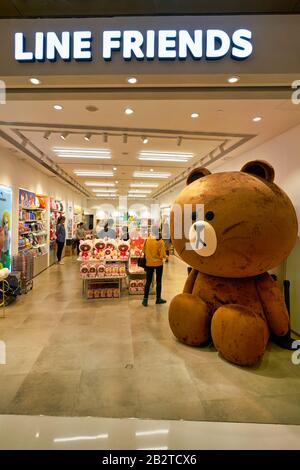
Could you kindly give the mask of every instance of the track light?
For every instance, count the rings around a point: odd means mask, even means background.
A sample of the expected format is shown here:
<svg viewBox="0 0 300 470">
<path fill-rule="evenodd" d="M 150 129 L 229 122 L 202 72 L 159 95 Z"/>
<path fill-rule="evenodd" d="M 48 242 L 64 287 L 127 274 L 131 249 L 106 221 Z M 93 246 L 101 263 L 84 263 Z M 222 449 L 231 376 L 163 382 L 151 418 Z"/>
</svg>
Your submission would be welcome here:
<svg viewBox="0 0 300 470">
<path fill-rule="evenodd" d="M 92 135 L 93 134 L 89 133 L 84 136 L 84 140 L 89 141 L 91 140 Z"/>
<path fill-rule="evenodd" d="M 51 131 L 47 131 L 46 133 L 45 131 L 44 138 L 44 139 L 49 140 L 51 133 Z"/>
<path fill-rule="evenodd" d="M 128 140 L 128 135 L 127 134 L 123 134 L 123 144 L 127 144 Z"/>
<path fill-rule="evenodd" d="M 182 137 L 180 136 L 178 137 L 177 138 L 177 146 L 180 146 L 182 142 Z"/>
<path fill-rule="evenodd" d="M 105 133 L 103 135 L 103 142 L 106 143 L 108 142 L 108 135 L 109 134 Z"/>
<path fill-rule="evenodd" d="M 69 134 L 68 132 L 65 132 L 60 135 L 60 136 L 62 140 L 66 140 L 66 139 Z"/>
</svg>

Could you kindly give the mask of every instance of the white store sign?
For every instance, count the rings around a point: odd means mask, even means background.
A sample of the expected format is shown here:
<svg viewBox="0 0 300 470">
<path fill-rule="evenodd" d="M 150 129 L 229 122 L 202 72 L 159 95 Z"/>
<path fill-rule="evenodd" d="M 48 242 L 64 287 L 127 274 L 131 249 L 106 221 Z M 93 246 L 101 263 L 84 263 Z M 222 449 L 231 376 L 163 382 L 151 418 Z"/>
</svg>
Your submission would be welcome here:
<svg viewBox="0 0 300 470">
<path fill-rule="evenodd" d="M 36 32 L 29 38 L 25 33 L 19 32 L 15 33 L 14 49 L 16 62 L 37 62 L 62 60 L 66 61 L 88 61 L 97 60 L 112 61 L 117 53 L 126 61 L 135 60 L 141 61 L 145 60 L 152 61 L 156 59 L 172 61 L 177 60 L 185 60 L 190 57 L 196 60 L 218 60 L 230 55 L 233 60 L 244 60 L 250 57 L 253 51 L 252 38 L 252 32 L 247 29 L 237 29 L 231 34 L 219 29 L 196 29 L 192 31 L 172 29 L 168 30 L 148 30 L 144 32 L 136 30 L 110 30 L 101 32 L 101 43 L 100 50 L 93 50 L 93 33 L 89 31 L 65 31 L 59 34 L 52 31 L 48 32 Z M 27 48 L 26 43 L 30 38 L 31 47 Z"/>
</svg>

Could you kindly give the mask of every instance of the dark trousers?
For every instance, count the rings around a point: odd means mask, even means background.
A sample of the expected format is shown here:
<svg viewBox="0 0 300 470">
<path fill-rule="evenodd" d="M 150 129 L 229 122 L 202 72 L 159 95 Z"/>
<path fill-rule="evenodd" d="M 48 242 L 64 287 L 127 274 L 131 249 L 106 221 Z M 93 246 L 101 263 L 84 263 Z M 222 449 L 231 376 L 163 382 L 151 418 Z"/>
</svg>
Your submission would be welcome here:
<svg viewBox="0 0 300 470">
<path fill-rule="evenodd" d="M 57 241 L 57 258 L 58 262 L 60 262 L 62 257 L 62 254 L 64 246 L 64 242 L 61 242 Z"/>
<path fill-rule="evenodd" d="M 76 239 L 76 245 L 77 251 L 77 255 L 79 255 L 80 251 L 79 247 L 80 245 L 80 240 Z"/>
<path fill-rule="evenodd" d="M 152 282 L 154 271 L 156 272 L 156 298 L 159 299 L 161 298 L 162 283 L 163 265 L 156 267 L 151 267 L 147 266 L 145 270 L 146 270 L 146 281 L 144 293 L 144 298 L 148 299 L 150 288 Z"/>
</svg>

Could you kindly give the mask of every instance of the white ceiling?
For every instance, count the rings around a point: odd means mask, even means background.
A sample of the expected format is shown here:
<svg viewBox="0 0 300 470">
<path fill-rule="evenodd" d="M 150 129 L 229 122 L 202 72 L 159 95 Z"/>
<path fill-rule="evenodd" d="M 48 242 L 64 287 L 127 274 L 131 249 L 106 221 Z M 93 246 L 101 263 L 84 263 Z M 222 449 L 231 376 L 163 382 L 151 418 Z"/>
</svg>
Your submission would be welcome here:
<svg viewBox="0 0 300 470">
<path fill-rule="evenodd" d="M 248 150 L 300 123 L 300 106 L 292 105 L 289 100 L 228 99 L 186 100 L 157 100 L 153 92 L 153 100 L 131 99 L 129 94 L 127 100 L 95 100 L 69 99 L 31 101 L 21 100 L 11 100 L 0 106 L 0 128 L 8 136 L 21 144 L 20 133 L 30 141 L 25 147 L 30 149 L 32 144 L 46 155 L 83 186 L 86 180 L 118 182 L 118 186 L 120 194 L 126 194 L 130 184 L 134 180 L 133 171 L 141 170 L 167 171 L 171 173 L 171 179 L 180 174 L 184 169 L 198 162 L 225 141 L 223 150 L 227 150 L 245 137 L 249 140 L 228 153 L 231 158 Z M 87 149 L 98 148 L 111 150 L 112 160 L 86 160 L 58 158 L 53 151 L 53 147 L 74 147 Z M 140 150 L 178 152 L 191 152 L 196 156 L 188 163 L 141 162 L 138 158 Z M 117 167 L 112 178 L 91 178 L 75 177 L 74 169 L 110 169 Z M 90 142 L 84 141 L 84 135 L 89 132 L 95 133 Z M 67 131 L 71 134 L 64 141 L 59 137 L 62 131 Z M 130 117 L 123 112 L 128 106 L 135 110 Z M 63 110 L 56 112 L 53 108 L 53 104 L 62 104 Z M 141 140 L 141 136 L 149 136 L 149 143 L 145 146 Z M 92 113 L 85 109 L 90 105 L 95 106 L 98 110 Z M 53 132 L 48 141 L 44 137 L 44 133 L 49 130 Z M 2 139 L 1 143 L 6 147 L 12 147 L 12 143 Z M 255 123 L 251 120 L 256 116 L 262 116 L 262 121 Z M 128 143 L 123 143 L 122 136 L 125 132 L 128 136 Z M 199 119 L 190 119 L 193 112 L 199 113 Z M 103 141 L 103 132 L 108 133 L 108 142 Z M 178 136 L 183 137 L 181 145 L 177 145 Z M 155 180 L 162 186 L 167 180 Z"/>
</svg>

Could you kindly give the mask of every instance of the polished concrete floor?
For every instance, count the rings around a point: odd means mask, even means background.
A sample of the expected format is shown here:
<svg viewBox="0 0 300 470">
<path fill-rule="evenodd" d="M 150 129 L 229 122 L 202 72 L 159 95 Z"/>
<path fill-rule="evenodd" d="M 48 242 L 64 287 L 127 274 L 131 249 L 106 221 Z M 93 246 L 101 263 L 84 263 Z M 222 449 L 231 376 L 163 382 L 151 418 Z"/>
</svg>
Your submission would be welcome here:
<svg viewBox="0 0 300 470">
<path fill-rule="evenodd" d="M 82 298 L 78 262 L 67 257 L 65 266 L 54 266 L 35 279 L 33 291 L 19 298 L 17 303 L 6 310 L 7 318 L 0 320 L 0 340 L 6 343 L 6 365 L 0 365 L 0 414 L 12 414 L 109 417 L 133 417 L 157 419 L 170 419 L 263 423 L 300 424 L 300 366 L 293 365 L 290 352 L 270 345 L 261 363 L 254 368 L 240 368 L 228 363 L 220 357 L 214 348 L 191 348 L 177 342 L 168 328 L 168 305 L 156 306 L 152 299 L 148 308 L 141 307 L 139 297 L 125 295 L 120 299 L 86 300 Z M 165 268 L 163 292 L 168 301 L 181 290 L 186 276 L 186 266 L 174 256 Z"/>
</svg>

